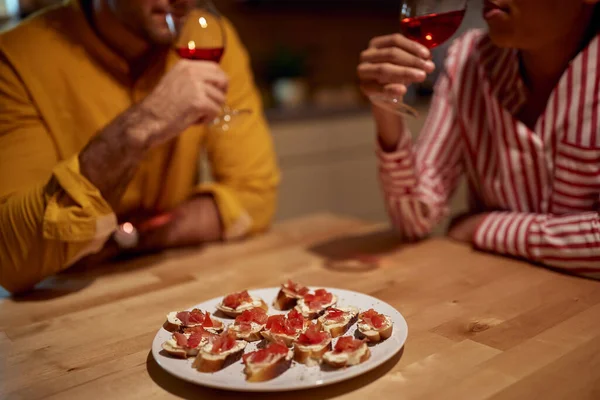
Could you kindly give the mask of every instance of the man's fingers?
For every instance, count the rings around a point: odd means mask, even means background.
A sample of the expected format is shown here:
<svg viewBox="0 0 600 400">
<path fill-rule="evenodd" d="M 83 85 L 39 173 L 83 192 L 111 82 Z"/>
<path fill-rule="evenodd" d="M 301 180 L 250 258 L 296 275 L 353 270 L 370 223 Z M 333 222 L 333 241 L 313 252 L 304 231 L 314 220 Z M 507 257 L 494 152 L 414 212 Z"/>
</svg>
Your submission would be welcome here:
<svg viewBox="0 0 600 400">
<path fill-rule="evenodd" d="M 210 85 L 206 85 L 206 94 L 209 99 L 214 102 L 219 106 L 219 109 L 224 104 L 226 100 L 226 96 L 224 92 L 218 88 L 214 86 Z"/>
</svg>

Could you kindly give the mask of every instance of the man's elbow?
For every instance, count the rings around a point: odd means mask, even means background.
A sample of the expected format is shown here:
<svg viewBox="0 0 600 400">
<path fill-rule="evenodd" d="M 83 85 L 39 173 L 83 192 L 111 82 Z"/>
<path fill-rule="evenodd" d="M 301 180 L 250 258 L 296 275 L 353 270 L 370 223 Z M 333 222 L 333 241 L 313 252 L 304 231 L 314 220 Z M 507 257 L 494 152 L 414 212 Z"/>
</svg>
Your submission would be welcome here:
<svg viewBox="0 0 600 400">
<path fill-rule="evenodd" d="M 34 287 L 36 283 L 29 280 L 23 280 L 19 279 L 15 276 L 11 276 L 7 274 L 3 271 L 0 275 L 0 286 L 12 295 L 22 294 L 30 290 Z"/>
</svg>

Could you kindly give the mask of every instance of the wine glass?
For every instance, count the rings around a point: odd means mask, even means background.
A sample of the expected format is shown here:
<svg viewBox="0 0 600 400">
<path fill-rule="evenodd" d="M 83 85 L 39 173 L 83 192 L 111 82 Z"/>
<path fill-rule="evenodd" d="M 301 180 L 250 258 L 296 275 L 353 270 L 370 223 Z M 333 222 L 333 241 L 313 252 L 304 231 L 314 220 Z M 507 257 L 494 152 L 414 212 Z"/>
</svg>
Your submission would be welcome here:
<svg viewBox="0 0 600 400">
<path fill-rule="evenodd" d="M 225 51 L 227 40 L 223 18 L 211 0 L 191 0 L 193 1 L 174 2 L 171 7 L 171 11 L 166 16 L 166 22 L 168 27 L 175 39 L 173 43 L 176 51 L 180 57 L 185 59 L 211 61 L 219 64 Z M 233 109 L 225 105 L 220 115 L 208 124 L 212 126 L 218 126 L 223 130 L 228 130 L 232 122 L 242 114 L 249 114 L 253 111 L 246 109 Z"/>
<path fill-rule="evenodd" d="M 468 0 L 402 0 L 400 14 L 400 31 L 406 37 L 421 44 L 430 49 L 437 47 L 450 38 L 458 29 L 461 24 L 465 14 Z M 418 117 L 417 111 L 403 102 L 402 97 L 383 93 L 379 93 L 369 96 L 370 101 L 374 104 L 398 115 L 407 115 Z"/>
</svg>

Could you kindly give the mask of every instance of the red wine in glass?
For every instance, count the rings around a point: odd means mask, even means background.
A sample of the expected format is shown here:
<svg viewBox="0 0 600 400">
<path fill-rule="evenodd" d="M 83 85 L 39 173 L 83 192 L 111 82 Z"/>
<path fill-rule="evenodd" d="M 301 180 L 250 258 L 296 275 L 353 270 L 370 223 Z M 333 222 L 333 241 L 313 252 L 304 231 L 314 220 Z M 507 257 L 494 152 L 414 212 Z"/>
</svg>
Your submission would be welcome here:
<svg viewBox="0 0 600 400">
<path fill-rule="evenodd" d="M 458 29 L 466 13 L 467 0 L 401 0 L 400 23 L 401 32 L 408 38 L 421 44 L 430 49 L 437 47 L 449 39 Z M 397 115 L 407 115 L 418 117 L 417 111 L 403 102 L 403 97 L 382 93 L 377 93 L 369 96 L 372 103 Z"/>
<path fill-rule="evenodd" d="M 223 56 L 227 41 L 226 33 L 223 18 L 211 0 L 187 0 L 183 2 L 172 2 L 172 12 L 167 13 L 165 17 L 165 23 L 173 38 L 173 48 L 181 58 L 197 61 L 211 61 L 219 64 Z M 233 109 L 225 105 L 221 113 L 216 119 L 209 123 L 209 126 L 219 126 L 223 130 L 228 130 L 231 123 L 241 115 L 253 113 L 248 109 Z"/>
<path fill-rule="evenodd" d="M 197 60 L 212 61 L 219 64 L 224 52 L 224 48 L 197 48 L 181 47 L 177 49 L 177 52 L 181 58 L 192 60 Z"/>
<path fill-rule="evenodd" d="M 406 37 L 423 45 L 431 49 L 438 46 L 448 40 L 458 29 L 461 24 L 465 14 L 466 9 L 414 17 L 403 18 L 401 21 L 401 31 Z"/>
</svg>

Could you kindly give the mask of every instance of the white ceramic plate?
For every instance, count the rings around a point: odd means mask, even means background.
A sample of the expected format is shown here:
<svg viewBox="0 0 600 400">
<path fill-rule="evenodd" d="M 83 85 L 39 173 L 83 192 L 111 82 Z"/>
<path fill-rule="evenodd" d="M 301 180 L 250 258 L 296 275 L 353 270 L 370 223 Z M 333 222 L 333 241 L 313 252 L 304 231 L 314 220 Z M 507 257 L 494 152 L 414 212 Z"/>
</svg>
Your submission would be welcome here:
<svg viewBox="0 0 600 400">
<path fill-rule="evenodd" d="M 357 366 L 336 370 L 322 370 L 319 366 L 309 367 L 293 362 L 291 368 L 273 380 L 258 383 L 246 382 L 241 360 L 216 373 L 201 373 L 192 368 L 193 357 L 187 360 L 176 359 L 168 356 L 161 348 L 162 343 L 171 338 L 171 333 L 162 328 L 158 332 L 154 339 L 152 346 L 152 353 L 155 359 L 162 368 L 175 376 L 187 381 L 201 385 L 221 389 L 237 391 L 285 391 L 311 388 L 331 384 L 352 378 L 365 373 L 384 363 L 395 355 L 403 346 L 407 338 L 408 328 L 405 320 L 399 312 L 388 304 L 368 295 L 352 291 L 330 288 L 325 288 L 338 297 L 338 306 L 354 306 L 363 311 L 373 307 L 377 312 L 390 316 L 394 324 L 392 336 L 385 341 L 371 347 L 371 357 L 365 362 Z M 274 309 L 271 304 L 279 291 L 279 287 L 253 290 L 249 290 L 250 295 L 262 297 L 270 306 L 269 315 L 286 313 Z M 216 310 L 215 306 L 222 300 L 221 296 L 193 306 L 190 310 L 194 307 L 214 313 Z M 246 348 L 246 352 L 255 351 L 257 342 L 252 342 Z M 345 335 L 354 335 L 356 324 L 354 324 Z M 232 323 L 233 319 L 218 318 L 226 324 Z"/>
</svg>

